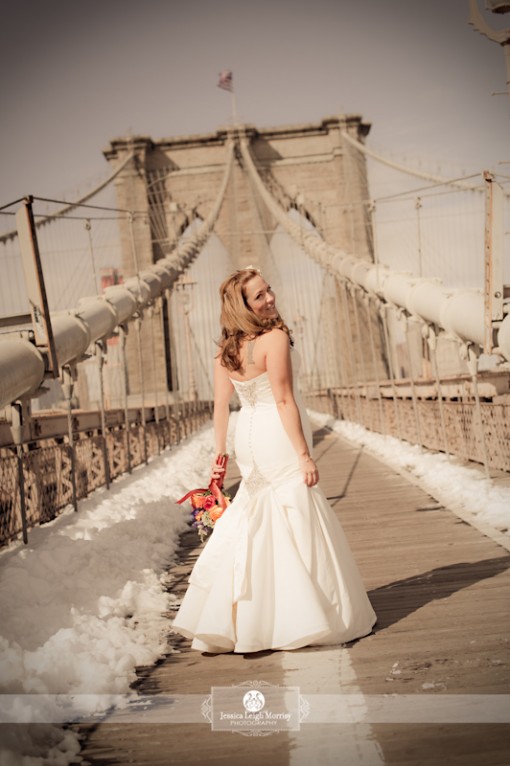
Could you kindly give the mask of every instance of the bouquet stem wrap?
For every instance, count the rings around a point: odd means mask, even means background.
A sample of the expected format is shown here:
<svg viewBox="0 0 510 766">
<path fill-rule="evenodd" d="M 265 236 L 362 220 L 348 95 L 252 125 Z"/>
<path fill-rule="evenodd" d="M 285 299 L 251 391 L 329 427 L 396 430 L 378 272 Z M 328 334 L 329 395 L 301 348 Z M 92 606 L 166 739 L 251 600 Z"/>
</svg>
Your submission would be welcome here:
<svg viewBox="0 0 510 766">
<path fill-rule="evenodd" d="M 180 505 L 189 499 L 191 503 L 193 512 L 194 520 L 193 524 L 198 530 L 202 542 L 212 530 L 216 521 L 222 514 L 228 505 L 230 500 L 229 496 L 223 493 L 224 478 L 228 461 L 228 455 L 220 455 L 217 460 L 217 464 L 225 469 L 221 477 L 217 479 L 211 479 L 208 488 L 198 488 L 191 490 L 176 502 Z"/>
</svg>

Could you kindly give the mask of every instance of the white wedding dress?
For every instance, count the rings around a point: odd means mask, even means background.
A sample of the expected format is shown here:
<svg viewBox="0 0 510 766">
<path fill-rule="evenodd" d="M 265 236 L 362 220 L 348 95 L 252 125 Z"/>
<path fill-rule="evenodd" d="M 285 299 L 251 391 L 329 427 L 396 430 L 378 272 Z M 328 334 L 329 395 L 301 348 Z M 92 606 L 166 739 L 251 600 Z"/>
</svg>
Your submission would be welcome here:
<svg viewBox="0 0 510 766">
<path fill-rule="evenodd" d="M 342 528 L 319 485 L 309 488 L 304 483 L 295 452 L 283 427 L 266 372 L 248 381 L 233 381 L 242 406 L 237 421 L 235 437 L 236 459 L 243 478 L 235 498 L 217 522 L 190 575 L 189 586 L 172 626 L 174 631 L 193 639 L 191 648 L 212 653 L 230 652 L 245 653 L 269 649 L 290 650 L 305 646 L 339 644 L 369 634 L 376 618 Z M 307 415 L 295 384 L 294 389 L 306 439 L 311 450 L 312 436 Z"/>
</svg>

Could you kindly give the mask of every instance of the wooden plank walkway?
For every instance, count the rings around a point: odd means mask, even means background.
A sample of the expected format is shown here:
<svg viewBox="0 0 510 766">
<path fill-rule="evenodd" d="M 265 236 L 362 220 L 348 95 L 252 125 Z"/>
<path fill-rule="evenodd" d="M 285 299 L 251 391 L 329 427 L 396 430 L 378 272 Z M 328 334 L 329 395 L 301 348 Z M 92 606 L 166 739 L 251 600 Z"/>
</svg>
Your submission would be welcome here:
<svg viewBox="0 0 510 766">
<path fill-rule="evenodd" d="M 254 680 L 287 686 L 299 686 L 302 695 L 360 693 L 366 695 L 434 695 L 439 702 L 443 695 L 510 695 L 510 553 L 440 505 L 431 496 L 359 448 L 353 446 L 324 428 L 314 433 L 322 486 L 340 519 L 355 554 L 379 620 L 372 635 L 344 647 L 307 648 L 290 652 L 263 652 L 245 655 L 229 654 L 212 656 L 189 650 L 189 641 L 170 633 L 169 644 L 178 654 L 170 654 L 154 667 L 139 669 L 136 687 L 141 694 L 200 695 L 205 698 L 214 686 L 226 686 Z M 319 760 L 322 764 L 424 766 L 440 763 L 467 766 L 508 766 L 510 762 L 510 724 L 501 723 L 425 723 L 418 721 L 387 723 L 303 723 L 299 732 L 280 732 L 264 737 L 250 737 L 211 730 L 210 723 L 124 723 L 116 716 L 96 726 L 79 728 L 88 737 L 82 754 L 89 764 L 235 764 L 302 765 Z M 170 590 L 183 595 L 189 571 L 198 554 L 195 532 L 183 534 L 180 561 L 169 571 Z M 239 478 L 230 470 L 229 484 Z"/>
</svg>

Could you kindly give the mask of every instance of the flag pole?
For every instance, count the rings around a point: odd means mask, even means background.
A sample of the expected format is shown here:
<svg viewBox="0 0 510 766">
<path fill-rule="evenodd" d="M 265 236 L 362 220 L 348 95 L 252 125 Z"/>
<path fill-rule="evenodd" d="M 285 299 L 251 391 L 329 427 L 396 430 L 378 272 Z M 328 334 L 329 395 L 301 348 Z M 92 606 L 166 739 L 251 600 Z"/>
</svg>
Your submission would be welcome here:
<svg viewBox="0 0 510 766">
<path fill-rule="evenodd" d="M 237 112 L 235 95 L 233 81 L 233 74 L 231 70 L 222 70 L 219 74 L 218 87 L 231 93 L 231 101 L 232 121 L 234 127 L 237 123 Z"/>
<path fill-rule="evenodd" d="M 234 127 L 237 123 L 237 115 L 236 102 L 234 89 L 232 88 L 231 92 L 231 96 L 232 116 L 233 125 Z"/>
</svg>

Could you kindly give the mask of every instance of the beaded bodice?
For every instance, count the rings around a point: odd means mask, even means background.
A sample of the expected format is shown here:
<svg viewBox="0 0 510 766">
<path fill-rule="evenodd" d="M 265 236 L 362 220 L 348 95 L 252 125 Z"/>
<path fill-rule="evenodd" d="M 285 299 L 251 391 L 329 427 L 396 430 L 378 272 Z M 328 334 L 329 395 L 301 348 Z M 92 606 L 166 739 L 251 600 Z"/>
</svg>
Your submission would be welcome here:
<svg viewBox="0 0 510 766">
<path fill-rule="evenodd" d="M 234 386 L 242 406 L 253 407 L 259 404 L 273 404 L 275 403 L 267 372 L 264 372 L 250 380 L 244 381 L 231 380 Z"/>
</svg>

